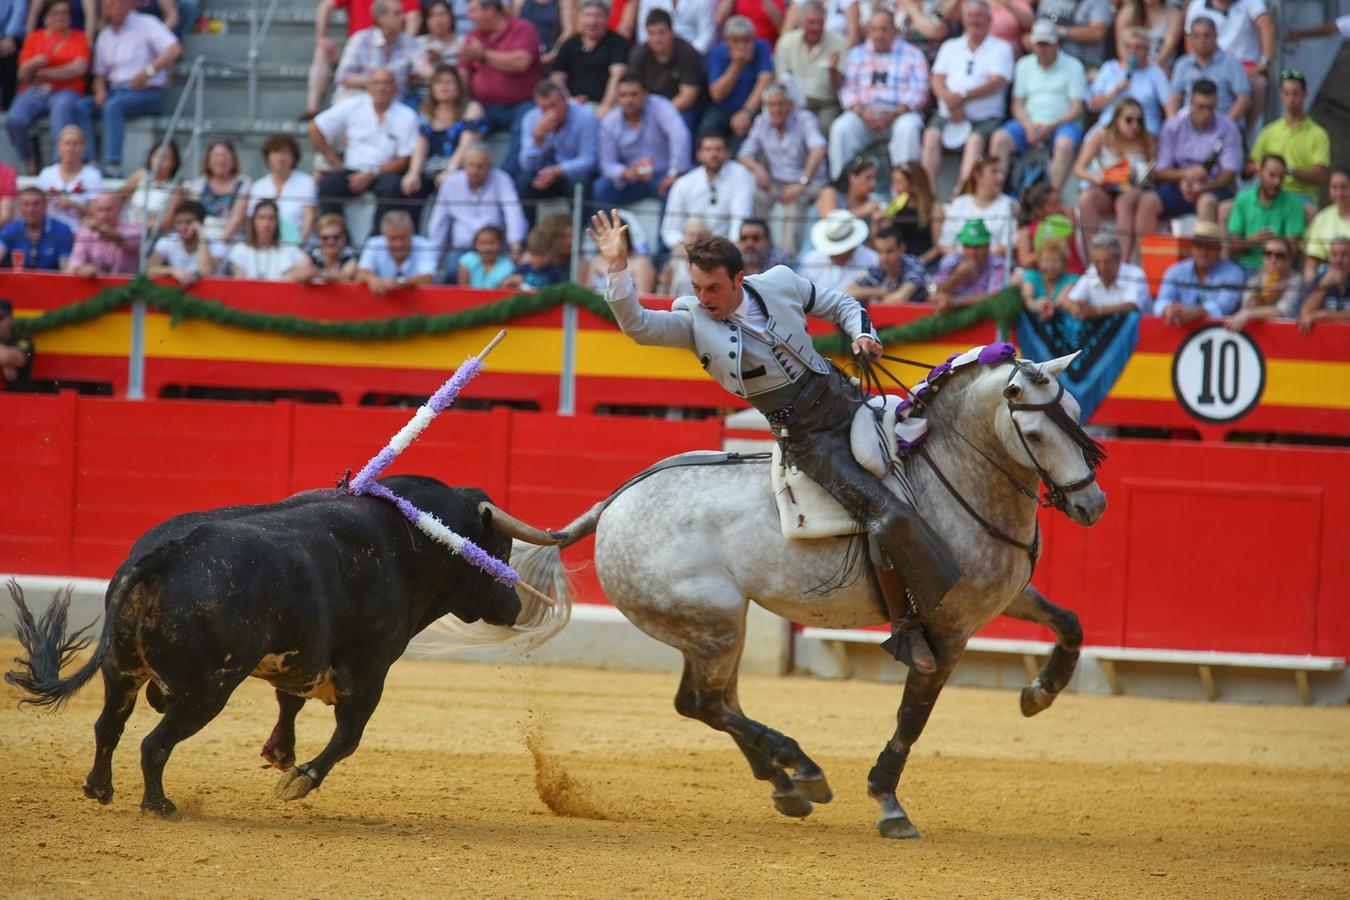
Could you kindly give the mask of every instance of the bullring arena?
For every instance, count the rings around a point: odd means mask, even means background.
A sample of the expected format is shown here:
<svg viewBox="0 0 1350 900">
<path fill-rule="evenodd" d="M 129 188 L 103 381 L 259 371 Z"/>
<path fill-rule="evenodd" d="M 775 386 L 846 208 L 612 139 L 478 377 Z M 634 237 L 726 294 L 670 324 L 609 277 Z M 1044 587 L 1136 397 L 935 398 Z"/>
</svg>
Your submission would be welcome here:
<svg viewBox="0 0 1350 900">
<path fill-rule="evenodd" d="M 59 716 L 15 711 L 13 689 L 0 693 L 0 739 L 4 762 L 0 803 L 7 826 L 0 853 L 6 896 L 492 896 L 642 896 L 1219 897 L 1337 897 L 1350 889 L 1350 781 L 1345 779 L 1350 713 L 1345 707 L 1242 706 L 1070 694 L 1033 721 L 1019 716 L 1014 692 L 969 688 L 947 690 L 907 770 L 901 797 L 925 837 L 908 843 L 878 840 L 862 781 L 895 712 L 895 686 L 798 678 L 744 677 L 740 691 L 746 709 L 795 735 L 830 775 L 837 799 L 800 822 L 778 817 L 729 740 L 671 712 L 675 675 L 563 668 L 406 661 L 397 664 L 361 747 L 316 794 L 290 805 L 271 798 L 275 771 L 260 769 L 257 751 L 276 714 L 270 689 L 250 678 L 219 719 L 176 751 L 166 779 L 184 814 L 175 823 L 140 816 L 137 742 L 157 717 L 143 705 L 133 715 L 114 767 L 118 795 L 106 809 L 79 796 L 91 749 L 90 726 L 102 699 L 94 686 Z M 300 754 L 328 739 L 332 712 L 315 704 L 299 716 Z M 20 648 L 6 640 L 6 660 Z"/>
</svg>

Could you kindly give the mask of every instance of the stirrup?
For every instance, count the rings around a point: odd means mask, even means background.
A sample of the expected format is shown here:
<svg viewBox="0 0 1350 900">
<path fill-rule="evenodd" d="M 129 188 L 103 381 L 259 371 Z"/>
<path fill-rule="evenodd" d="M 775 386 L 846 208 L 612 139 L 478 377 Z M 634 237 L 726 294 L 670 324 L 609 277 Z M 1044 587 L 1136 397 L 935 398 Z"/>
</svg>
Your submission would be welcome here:
<svg viewBox="0 0 1350 900">
<path fill-rule="evenodd" d="M 935 674 L 937 668 L 936 659 L 925 637 L 921 626 L 916 625 L 901 631 L 893 631 L 892 635 L 881 644 L 882 648 L 896 660 L 902 662 L 906 667 L 925 675 Z"/>
</svg>

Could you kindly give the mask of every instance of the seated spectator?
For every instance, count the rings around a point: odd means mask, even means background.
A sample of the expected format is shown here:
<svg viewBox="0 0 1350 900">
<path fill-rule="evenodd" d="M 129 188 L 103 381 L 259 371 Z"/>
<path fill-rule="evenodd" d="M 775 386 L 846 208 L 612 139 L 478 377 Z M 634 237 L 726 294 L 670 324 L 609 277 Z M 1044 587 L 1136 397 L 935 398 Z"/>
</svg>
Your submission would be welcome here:
<svg viewBox="0 0 1350 900">
<path fill-rule="evenodd" d="M 685 40 L 674 33 L 670 12 L 659 8 L 650 10 L 645 19 L 647 43 L 633 47 L 628 63 L 629 72 L 637 78 L 647 92 L 670 100 L 682 117 L 691 133 L 697 128 L 705 82 L 703 60 L 698 51 Z"/>
<path fill-rule="evenodd" d="M 146 265 L 148 275 L 153 278 L 171 277 L 183 288 L 190 287 L 203 277 L 209 277 L 215 274 L 229 251 L 223 242 L 212 241 L 206 237 L 204 226 L 207 211 L 198 201 L 188 200 L 177 205 L 172 217 L 173 233 L 159 238 L 154 244 Z"/>
<path fill-rule="evenodd" d="M 621 79 L 618 90 L 618 108 L 610 111 L 600 124 L 599 147 L 600 174 L 593 183 L 590 193 L 599 204 L 610 207 L 625 206 L 647 198 L 664 198 L 678 177 L 690 168 L 690 134 L 677 109 L 666 98 L 648 94 L 637 76 L 629 75 Z"/>
<path fill-rule="evenodd" d="M 1243 122 L 1253 97 L 1242 63 L 1218 48 L 1217 37 L 1213 22 L 1206 18 L 1198 18 L 1187 24 L 1190 52 L 1178 58 L 1172 73 L 1168 100 L 1165 106 L 1166 117 L 1173 118 L 1189 105 L 1192 88 L 1197 81 L 1205 80 L 1214 83 L 1217 93 L 1217 110 L 1233 122 Z"/>
<path fill-rule="evenodd" d="M 879 304 L 922 303 L 928 300 L 927 271 L 921 259 L 906 252 L 904 236 L 898 228 L 890 227 L 881 229 L 875 240 L 874 247 L 879 261 L 844 290 L 864 305 Z"/>
<path fill-rule="evenodd" d="M 827 33 L 834 33 L 843 36 L 847 47 L 857 46 L 863 38 L 863 23 L 860 5 L 850 0 L 819 0 L 824 8 L 825 14 L 824 26 Z M 781 32 L 785 34 L 801 26 L 804 14 L 805 2 L 793 2 L 784 17 Z"/>
<path fill-rule="evenodd" d="M 828 134 L 833 122 L 842 113 L 838 93 L 843 80 L 842 62 L 850 47 L 843 33 L 826 31 L 826 11 L 820 0 L 806 0 L 794 6 L 798 11 L 798 28 L 783 33 L 774 50 L 775 78 L 790 87 L 805 110 L 815 116 L 823 134 Z M 857 3 L 849 7 L 856 11 Z"/>
<path fill-rule="evenodd" d="M 911 162 L 892 166 L 890 180 L 890 200 L 879 209 L 878 223 L 881 228 L 894 228 L 901 234 L 906 253 L 916 256 L 926 265 L 937 260 L 939 253 L 936 242 L 942 233 L 943 213 L 930 184 L 926 171 L 919 163 Z"/>
<path fill-rule="evenodd" d="M 232 245 L 227 254 L 228 272 L 232 277 L 251 280 L 307 282 L 312 274 L 312 264 L 299 246 L 280 242 L 278 206 L 275 201 L 268 199 L 259 202 L 247 220 L 244 241 Z"/>
<path fill-rule="evenodd" d="M 694 291 L 692 283 L 690 264 L 687 257 L 687 248 L 696 242 L 710 237 L 706 222 L 699 218 L 693 217 L 686 220 L 684 228 L 682 241 L 673 248 L 666 263 L 656 281 L 656 290 L 660 293 L 676 297 L 693 295 Z M 762 266 L 762 259 L 754 255 L 753 261 Z M 625 231 L 626 241 L 629 237 L 629 232 Z"/>
<path fill-rule="evenodd" d="M 71 7 L 71 30 L 84 33 L 91 47 L 99 25 L 97 0 L 78 0 Z M 25 24 L 20 33 L 31 34 L 38 30 L 39 21 L 46 11 L 44 4 L 36 2 L 27 4 Z"/>
<path fill-rule="evenodd" d="M 854 158 L 832 184 L 823 188 L 817 198 L 816 206 L 819 217 L 824 218 L 836 209 L 846 209 L 856 218 L 872 224 L 880 214 L 881 204 L 874 195 L 877 181 L 877 165 L 871 158 L 859 156 Z"/>
<path fill-rule="evenodd" d="M 1115 19 L 1115 30 L 1118 53 L 1123 55 L 1125 40 L 1130 29 L 1139 29 L 1145 32 L 1149 43 L 1147 59 L 1149 64 L 1170 72 L 1173 60 L 1180 48 L 1184 26 L 1184 14 L 1167 0 L 1125 0 L 1119 6 Z"/>
<path fill-rule="evenodd" d="M 1013 83 L 1012 118 L 995 132 L 990 140 L 991 152 L 1007 165 L 1012 154 L 1022 155 L 1032 147 L 1044 147 L 1050 154 L 1050 182 L 1057 192 L 1061 189 L 1083 136 L 1081 122 L 1085 83 L 1084 63 L 1059 49 L 1057 32 L 1064 28 L 1042 18 L 1032 28 L 1029 39 L 1032 44 L 1032 54 L 1022 58 L 1016 64 Z M 1092 5 L 1096 0 L 1082 0 L 1083 5 Z"/>
<path fill-rule="evenodd" d="M 383 216 L 402 196 L 401 178 L 407 169 L 417 138 L 417 118 L 411 109 L 395 100 L 395 80 L 387 70 L 379 70 L 370 75 L 368 92 L 350 98 L 322 112 L 309 123 L 309 135 L 316 150 L 331 167 L 319 178 L 318 189 L 321 212 L 341 214 L 344 200 L 372 191 L 378 201 L 373 226 L 377 229 Z M 345 148 L 341 157 L 334 148 L 334 143 L 345 140 Z"/>
<path fill-rule="evenodd" d="M 484 145 L 476 145 L 469 148 L 464 157 L 464 168 L 451 174 L 439 188 L 428 229 L 428 235 L 437 253 L 444 254 L 448 273 L 458 272 L 457 256 L 473 248 L 476 235 L 486 226 L 494 226 L 505 234 L 511 257 L 517 256 L 528 231 L 528 223 L 511 177 L 501 170 L 493 168 L 491 154 Z"/>
<path fill-rule="evenodd" d="M 303 247 L 309 244 L 313 235 L 317 208 L 317 184 L 312 176 L 296 169 L 300 156 L 300 147 L 290 135 L 276 134 L 268 138 L 261 147 L 261 154 L 268 170 L 267 174 L 252 183 L 248 197 L 248 214 L 264 199 L 277 201 L 282 243 L 293 243 Z"/>
<path fill-rule="evenodd" d="M 898 38 L 892 15 L 883 10 L 875 10 L 867 22 L 867 41 L 849 51 L 843 82 L 839 90 L 840 103 L 845 111 L 832 124 L 829 137 L 830 176 L 838 177 L 848 162 L 872 143 L 889 135 L 888 153 L 891 165 L 919 159 L 923 126 L 922 113 L 929 101 L 927 61 L 921 52 Z"/>
<path fill-rule="evenodd" d="M 418 126 L 419 132 L 408 169 L 401 182 L 402 194 L 422 201 L 434 194 L 450 173 L 462 167 L 464 152 L 487 132 L 487 127 L 482 106 L 465 94 L 459 70 L 446 66 L 439 66 L 433 75 L 428 96 L 421 105 Z"/>
<path fill-rule="evenodd" d="M 456 33 L 454 13 L 448 0 L 430 0 L 424 5 L 425 33 L 415 36 L 414 74 L 419 84 L 419 99 L 424 105 L 430 94 L 430 88 L 438 71 L 447 67 L 457 73 L 458 55 L 464 39 L 462 35 Z"/>
<path fill-rule="evenodd" d="M 1218 46 L 1239 61 L 1246 71 L 1252 97 L 1261 99 L 1248 109 L 1245 132 L 1249 132 L 1261 116 L 1263 103 L 1269 83 L 1268 68 L 1276 53 L 1276 26 L 1262 0 L 1191 0 L 1186 8 L 1186 23 L 1188 27 L 1200 18 L 1208 18 L 1215 23 Z"/>
<path fill-rule="evenodd" d="M 594 114 L 602 119 L 617 103 L 617 81 L 626 73 L 631 48 L 628 39 L 608 27 L 609 10 L 603 0 L 583 0 L 579 20 L 579 32 L 563 41 L 553 63 L 550 78 L 554 83 L 563 86 L 580 102 L 599 104 Z"/>
<path fill-rule="evenodd" d="M 356 280 L 365 285 L 373 293 L 380 296 L 392 291 L 432 283 L 435 278 L 438 254 L 432 242 L 415 233 L 413 220 L 405 210 L 393 210 L 381 221 L 381 234 L 368 240 L 360 255 Z"/>
<path fill-rule="evenodd" d="M 743 16 L 732 16 L 726 23 L 723 30 L 724 39 L 713 48 L 708 58 L 708 94 L 711 101 L 701 118 L 696 137 L 712 134 L 724 137 L 733 153 L 737 151 L 761 107 L 762 91 L 773 80 L 773 61 L 770 43 L 756 36 L 753 24 Z"/>
<path fill-rule="evenodd" d="M 1066 271 L 1076 277 L 1082 274 L 1085 267 L 1079 251 L 1074 221 L 1074 210 L 1063 203 L 1058 193 L 1050 186 L 1042 182 L 1032 185 L 1023 192 L 1019 205 L 1025 221 L 1016 232 L 1015 265 L 1026 268 L 1035 267 L 1041 245 L 1050 238 L 1064 243 Z"/>
<path fill-rule="evenodd" d="M 1330 141 L 1327 132 L 1305 113 L 1307 93 L 1306 82 L 1300 70 L 1286 70 L 1281 73 L 1280 92 L 1284 115 L 1262 128 L 1252 146 L 1247 174 L 1251 175 L 1255 164 L 1270 154 L 1280 155 L 1290 168 L 1285 180 L 1285 188 L 1299 197 L 1308 205 L 1308 214 L 1317 207 L 1322 187 L 1326 185 L 1330 162 Z"/>
<path fill-rule="evenodd" d="M 1068 294 L 1068 312 L 1077 319 L 1089 319 L 1133 311 L 1147 313 L 1151 306 L 1146 273 L 1138 266 L 1125 262 L 1122 245 L 1113 234 L 1102 233 L 1094 236 L 1090 244 L 1091 265 L 1087 272 L 1078 280 Z"/>
<path fill-rule="evenodd" d="M 1240 331 L 1250 322 L 1277 317 L 1298 319 L 1303 293 L 1303 278 L 1293 267 L 1293 246 L 1283 237 L 1271 237 L 1264 241 L 1262 266 L 1247 281 L 1240 308 L 1224 324 L 1231 331 Z"/>
<path fill-rule="evenodd" d="M 249 202 L 250 180 L 241 174 L 236 151 L 229 140 L 216 140 L 208 146 L 201 176 L 192 180 L 186 187 L 186 193 L 201 203 L 207 211 L 205 233 L 208 240 L 231 243 L 242 229 Z"/>
<path fill-rule="evenodd" d="M 1281 157 L 1271 154 L 1262 159 L 1258 183 L 1239 192 L 1226 211 L 1221 204 L 1221 219 L 1225 220 L 1231 250 L 1239 254 L 1239 262 L 1249 272 L 1255 272 L 1263 265 L 1263 248 L 1268 237 L 1286 237 L 1294 247 L 1305 230 L 1304 203 L 1298 196 L 1284 188 L 1287 166 Z"/>
<path fill-rule="evenodd" d="M 1045 321 L 1050 320 L 1058 309 L 1069 309 L 1070 289 L 1078 282 L 1079 276 L 1068 271 L 1066 267 L 1069 256 L 1069 248 L 1063 241 L 1052 239 L 1042 242 L 1036 251 L 1032 264 L 1024 269 L 1021 290 L 1024 308 L 1030 313 Z"/>
<path fill-rule="evenodd" d="M 779 265 L 791 265 L 791 259 L 788 253 L 773 243 L 768 223 L 759 218 L 749 218 L 742 221 L 738 236 L 738 245 L 744 258 L 753 257 L 757 263 L 757 268 L 744 270 L 747 275 L 767 271 Z"/>
<path fill-rule="evenodd" d="M 983 157 L 986 147 L 985 142 L 1005 120 L 1007 115 L 1006 89 L 1013 79 L 1015 51 L 1013 46 L 990 34 L 991 8 L 982 0 L 961 3 L 962 35 L 943 42 L 932 67 L 932 91 L 937 100 L 937 109 L 924 133 L 922 159 L 931 184 L 937 185 L 943 149 L 959 151 L 961 155 L 958 183 L 966 180 L 975 162 Z"/>
<path fill-rule="evenodd" d="M 1049 22 L 1052 34 L 1062 45 L 1060 49 L 1080 62 L 1082 67 L 1094 69 L 1101 65 L 1106 55 L 1106 35 L 1112 19 L 1112 3 L 1108 0 L 1040 0 L 1037 7 L 1037 18 Z M 1035 52 L 1036 28 L 1033 24 L 1030 35 L 1031 51 Z"/>
<path fill-rule="evenodd" d="M 685 219 L 692 216 L 702 218 L 707 224 L 711 235 L 728 238 L 738 235 L 742 221 L 753 215 L 755 188 L 754 176 L 741 164 L 729 159 L 727 142 L 721 135 L 709 133 L 699 140 L 698 160 L 701 165 L 677 179 L 669 192 L 660 230 L 661 238 L 667 248 L 672 248 L 681 242 Z"/>
<path fill-rule="evenodd" d="M 334 9 L 346 9 L 348 40 L 360 31 L 374 27 L 372 4 L 366 0 L 320 0 L 316 13 L 315 48 L 308 76 L 307 103 L 305 111 L 296 118 L 303 123 L 318 115 L 321 100 L 328 86 L 342 49 L 341 44 L 327 36 L 328 23 Z M 401 0 L 405 30 L 410 34 L 417 34 L 421 24 L 421 0 Z"/>
<path fill-rule="evenodd" d="M 118 222 L 121 212 L 121 201 L 115 194 L 102 194 L 90 201 L 87 222 L 75 232 L 74 246 L 66 265 L 66 272 L 90 279 L 114 275 L 134 275 L 139 269 L 140 229 L 134 224 Z"/>
<path fill-rule="evenodd" d="M 184 186 L 173 184 L 182 162 L 176 142 L 171 140 L 162 147 L 154 145 L 147 155 L 146 164 L 127 177 L 117 192 L 123 203 L 123 215 L 125 220 L 145 227 L 150 235 L 160 235 L 170 230 L 173 211 L 182 199 Z"/>
<path fill-rule="evenodd" d="M 371 5 L 372 26 L 351 34 L 343 50 L 335 75 L 336 84 L 332 101 L 335 106 L 350 98 L 362 95 L 368 88 L 372 76 L 379 71 L 391 73 L 395 83 L 395 97 L 402 97 L 407 93 L 418 57 L 416 40 L 404 30 L 404 12 L 399 0 L 375 0 Z"/>
<path fill-rule="evenodd" d="M 524 201 L 535 201 L 551 197 L 573 198 L 576 186 L 589 186 L 595 174 L 598 163 L 599 124 L 589 105 L 569 100 L 566 88 L 548 80 L 535 86 L 536 107 L 526 114 L 522 122 L 520 173 L 516 179 L 517 192 Z M 535 205 L 529 202 L 526 208 L 527 218 L 533 221 Z"/>
<path fill-rule="evenodd" d="M 511 134 L 504 165 L 508 172 L 514 172 L 519 156 L 520 121 L 531 106 L 532 89 L 544 76 L 539 37 L 533 26 L 525 20 L 507 13 L 501 0 L 469 0 L 469 15 L 475 26 L 461 47 L 459 65 L 465 76 L 469 95 L 483 105 L 489 133 L 505 131 Z"/>
<path fill-rule="evenodd" d="M 0 299 L 0 390 L 22 389 L 27 386 L 34 356 L 34 347 L 31 339 L 26 336 L 16 336 L 14 332 L 13 305 L 9 299 Z"/>
<path fill-rule="evenodd" d="M 1078 202 L 1083 232 L 1091 238 L 1098 234 L 1101 221 L 1112 220 L 1120 224 L 1119 237 L 1125 260 L 1131 259 L 1136 237 L 1131 226 L 1137 219 L 1137 210 L 1143 191 L 1140 186 L 1152 168 L 1157 155 L 1157 141 L 1144 127 L 1144 111 L 1137 100 L 1127 97 L 1116 103 L 1109 122 L 1091 131 L 1082 145 L 1075 167 L 1075 173 L 1081 180 L 1082 188 Z"/>
<path fill-rule="evenodd" d="M 926 60 L 932 62 L 942 42 L 961 33 L 961 16 L 966 6 L 961 0 L 899 0 L 894 5 L 894 19 L 898 33 L 901 38 L 924 54 Z M 859 10 L 862 4 L 850 1 L 846 14 L 851 30 L 853 19 L 865 20 L 877 7 L 864 11 Z M 984 5 L 991 14 L 997 4 L 986 0 L 972 0 L 976 4 Z M 855 45 L 860 41 L 852 40 L 850 45 Z M 861 26 L 857 30 L 861 36 Z M 1013 18 L 1014 28 L 1017 21 Z"/>
<path fill-rule="evenodd" d="M 1217 224 L 1206 221 L 1196 223 L 1190 258 L 1178 261 L 1167 268 L 1158 296 L 1153 304 L 1153 314 L 1161 317 L 1165 325 L 1184 326 L 1202 317 L 1223 318 L 1237 310 L 1247 278 L 1240 266 L 1222 257 L 1222 232 Z"/>
<path fill-rule="evenodd" d="M 1155 234 L 1159 217 L 1173 218 L 1192 213 L 1202 222 L 1217 223 L 1219 202 L 1233 197 L 1236 179 L 1242 167 L 1242 138 L 1231 121 L 1215 114 L 1216 90 L 1214 83 L 1202 80 L 1194 84 L 1189 111 L 1167 121 L 1159 138 L 1158 159 L 1152 177 L 1156 189 L 1140 198 L 1134 224 L 1135 234 Z M 1130 223 L 1120 220 L 1118 227 L 1128 229 Z"/>
<path fill-rule="evenodd" d="M 53 145 L 64 127 L 78 123 L 77 104 L 85 92 L 85 76 L 90 66 L 91 50 L 84 32 L 71 29 L 71 0 L 48 0 L 43 6 L 42 18 L 44 27 L 27 35 L 19 58 L 17 76 L 20 92 L 8 109 L 5 119 L 5 126 L 12 144 L 28 175 L 36 174 L 37 168 L 31 137 L 32 126 L 45 115 L 49 115 Z"/>
<path fill-rule="evenodd" d="M 568 280 L 568 274 L 555 258 L 553 252 L 553 236 L 546 230 L 536 227 L 529 232 L 526 239 L 524 249 L 517 267 L 517 273 L 521 276 L 522 288 L 528 290 L 536 290 L 543 287 L 563 283 Z"/>
<path fill-rule="evenodd" d="M 755 36 L 769 43 L 772 48 L 779 37 L 789 0 L 720 0 L 716 8 L 715 21 L 722 26 L 734 15 L 745 17 L 753 23 Z"/>
<path fill-rule="evenodd" d="M 46 167 L 39 174 L 34 185 L 48 195 L 51 208 L 50 215 L 73 231 L 78 228 L 87 203 L 102 192 L 102 176 L 98 169 L 81 161 L 85 146 L 85 134 L 78 126 L 64 127 L 58 137 L 56 148 L 57 161 Z"/>
<path fill-rule="evenodd" d="M 109 177 L 120 177 L 125 126 L 128 119 L 162 114 L 164 110 L 164 90 L 172 65 L 181 57 L 182 47 L 170 29 L 157 19 L 131 10 L 130 0 L 103 0 L 103 17 L 106 25 L 98 34 L 93 53 L 93 95 L 80 98 L 78 109 L 79 124 L 87 134 L 92 134 L 93 111 L 98 108 L 102 114 L 103 170 Z"/>
<path fill-rule="evenodd" d="M 1304 275 L 1304 280 L 1310 283 L 1315 275 L 1317 266 L 1327 261 L 1331 240 L 1340 237 L 1350 238 L 1350 169 L 1337 169 L 1331 173 L 1327 183 L 1331 204 L 1315 216 L 1306 233 Z"/>
<path fill-rule="evenodd" d="M 629 266 L 638 294 L 651 294 L 655 289 L 657 277 L 654 265 L 646 250 L 645 244 L 640 245 L 631 226 L 631 219 L 624 219 L 630 222 L 630 227 L 625 229 L 623 233 L 629 255 Z M 595 291 L 603 293 L 607 284 L 607 265 L 602 257 L 594 247 L 594 241 L 589 242 L 593 251 L 589 258 L 583 262 L 582 270 L 584 274 L 581 279 L 583 284 L 587 284 Z M 672 253 L 671 257 L 673 262 L 676 254 Z M 683 292 L 692 294 L 692 289 Z"/>
<path fill-rule="evenodd" d="M 767 216 L 774 232 L 776 243 L 793 253 L 797 251 L 799 228 L 807 209 L 822 189 L 826 143 L 813 116 L 804 109 L 796 109 L 785 85 L 773 83 L 763 93 L 763 110 L 757 117 L 739 151 L 738 161 L 752 172 L 756 182 L 755 213 L 760 216 Z"/>
<path fill-rule="evenodd" d="M 494 226 L 483 226 L 473 237 L 473 250 L 459 256 L 456 283 L 461 286 L 477 288 L 508 288 L 520 286 L 521 280 L 511 259 L 502 254 L 505 240 L 502 230 Z"/>
<path fill-rule="evenodd" d="M 310 279 L 311 283 L 348 283 L 356 280 L 359 255 L 351 245 L 345 221 L 341 215 L 329 213 L 319 217 L 316 224 L 317 243 L 308 253 L 313 267 Z"/>
<path fill-rule="evenodd" d="M 1309 285 L 1309 290 L 1300 308 L 1298 325 L 1301 331 L 1309 333 L 1317 321 L 1350 321 L 1350 238 L 1339 237 L 1332 240 L 1329 246 L 1327 263 L 1320 268 L 1315 278 Z"/>
<path fill-rule="evenodd" d="M 1002 257 L 1008 247 L 1013 245 L 1020 211 L 1016 201 L 1004 193 L 1007 167 L 995 157 L 989 157 L 977 161 L 968 176 L 958 187 L 956 197 L 945 206 L 943 224 L 939 244 L 942 254 L 960 253 L 959 235 L 968 223 L 977 221 L 992 232 L 992 255 Z"/>
<path fill-rule="evenodd" d="M 63 271 L 73 248 L 73 233 L 66 224 L 48 215 L 47 197 L 38 188 L 26 188 L 19 192 L 18 207 L 18 218 L 0 228 L 0 266 L 16 270 L 41 271 Z"/>
<path fill-rule="evenodd" d="M 1127 98 L 1135 100 L 1143 110 L 1147 132 L 1151 134 L 1159 134 L 1164 118 L 1164 107 L 1170 92 L 1168 77 L 1162 69 L 1149 61 L 1150 36 L 1147 31 L 1138 28 L 1130 30 L 1121 43 L 1120 58 L 1107 61 L 1098 71 L 1088 91 L 1088 108 L 1102 120 L 1110 120 L 1118 101 Z"/>
<path fill-rule="evenodd" d="M 530 23 L 536 29 L 540 42 L 542 62 L 547 66 L 552 64 L 564 40 L 576 33 L 576 21 L 579 11 L 579 4 L 574 0 L 512 0 L 512 14 Z"/>
<path fill-rule="evenodd" d="M 675 34 L 690 43 L 705 59 L 712 50 L 717 39 L 718 25 L 715 19 L 716 0 L 642 0 L 642 9 L 661 8 L 670 13 Z M 639 44 L 648 38 L 641 25 L 645 18 L 639 14 L 634 21 L 640 28 L 635 37 Z"/>
<path fill-rule="evenodd" d="M 846 210 L 841 209 L 832 212 L 811 227 L 812 248 L 803 257 L 796 270 L 822 290 L 843 290 L 867 274 L 870 269 L 879 264 L 878 254 L 865 245 L 871 228 L 866 221 L 856 218 Z"/>
<path fill-rule="evenodd" d="M 1004 288 L 1008 280 L 1007 266 L 1003 256 L 991 251 L 992 234 L 981 220 L 969 220 L 963 225 L 958 235 L 960 250 L 942 257 L 934 280 L 938 289 L 932 299 L 939 312 L 946 312 L 958 307 L 976 304 L 992 297 Z"/>
</svg>

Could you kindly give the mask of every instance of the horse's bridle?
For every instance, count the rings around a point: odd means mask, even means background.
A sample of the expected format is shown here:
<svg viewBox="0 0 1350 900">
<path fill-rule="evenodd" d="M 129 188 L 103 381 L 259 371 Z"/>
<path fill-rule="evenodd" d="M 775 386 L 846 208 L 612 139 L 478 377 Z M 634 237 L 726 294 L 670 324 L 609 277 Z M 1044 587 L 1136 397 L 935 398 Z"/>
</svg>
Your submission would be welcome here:
<svg viewBox="0 0 1350 900">
<path fill-rule="evenodd" d="M 1008 388 L 1020 370 L 1026 370 L 1030 378 L 1037 384 L 1044 384 L 1054 380 L 1057 387 L 1056 395 L 1049 400 L 1037 403 L 1014 400 L 1005 387 L 1005 396 L 1010 419 L 1019 440 L 1037 472 L 1045 491 L 1044 499 L 1038 498 L 1032 493 L 1019 485 L 1023 493 L 1035 499 L 1042 508 L 1052 508 L 1064 512 L 1067 505 L 1067 495 L 1095 483 L 1097 476 L 1096 469 L 1089 465 L 1086 477 L 1065 485 L 1058 485 L 1051 474 L 1040 464 L 1013 413 L 1017 411 L 1037 411 L 1044 412 L 1059 406 L 1065 391 L 1063 383 L 1056 379 L 1052 379 L 1033 367 L 1021 361 L 1015 361 L 1013 370 L 1008 379 Z M 1012 474 L 1004 471 L 1005 475 L 1011 479 Z"/>
</svg>

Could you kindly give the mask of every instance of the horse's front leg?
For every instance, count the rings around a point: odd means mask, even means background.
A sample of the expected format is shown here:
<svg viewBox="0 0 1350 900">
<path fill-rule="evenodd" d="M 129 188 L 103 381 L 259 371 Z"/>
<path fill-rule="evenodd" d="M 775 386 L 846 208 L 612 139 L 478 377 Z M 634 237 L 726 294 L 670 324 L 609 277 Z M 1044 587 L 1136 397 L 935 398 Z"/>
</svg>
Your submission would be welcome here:
<svg viewBox="0 0 1350 900">
<path fill-rule="evenodd" d="M 1056 635 L 1056 645 L 1044 667 L 1023 689 L 1020 696 L 1020 707 L 1024 716 L 1032 716 L 1048 708 L 1067 685 L 1075 670 L 1083 638 L 1082 631 L 1077 615 L 1071 611 L 1053 604 L 1036 589 L 1029 585 L 1002 613 L 1008 617 L 1043 625 Z"/>
<path fill-rule="evenodd" d="M 897 729 L 880 754 L 868 777 L 868 793 L 880 806 L 882 815 L 876 826 L 883 837 L 898 839 L 918 838 L 920 834 L 897 799 L 896 791 L 911 748 L 923 731 L 934 705 L 960 654 L 960 646 L 942 647 L 939 666 L 936 672 L 926 675 L 912 669 L 908 673 L 897 718 Z"/>
</svg>

